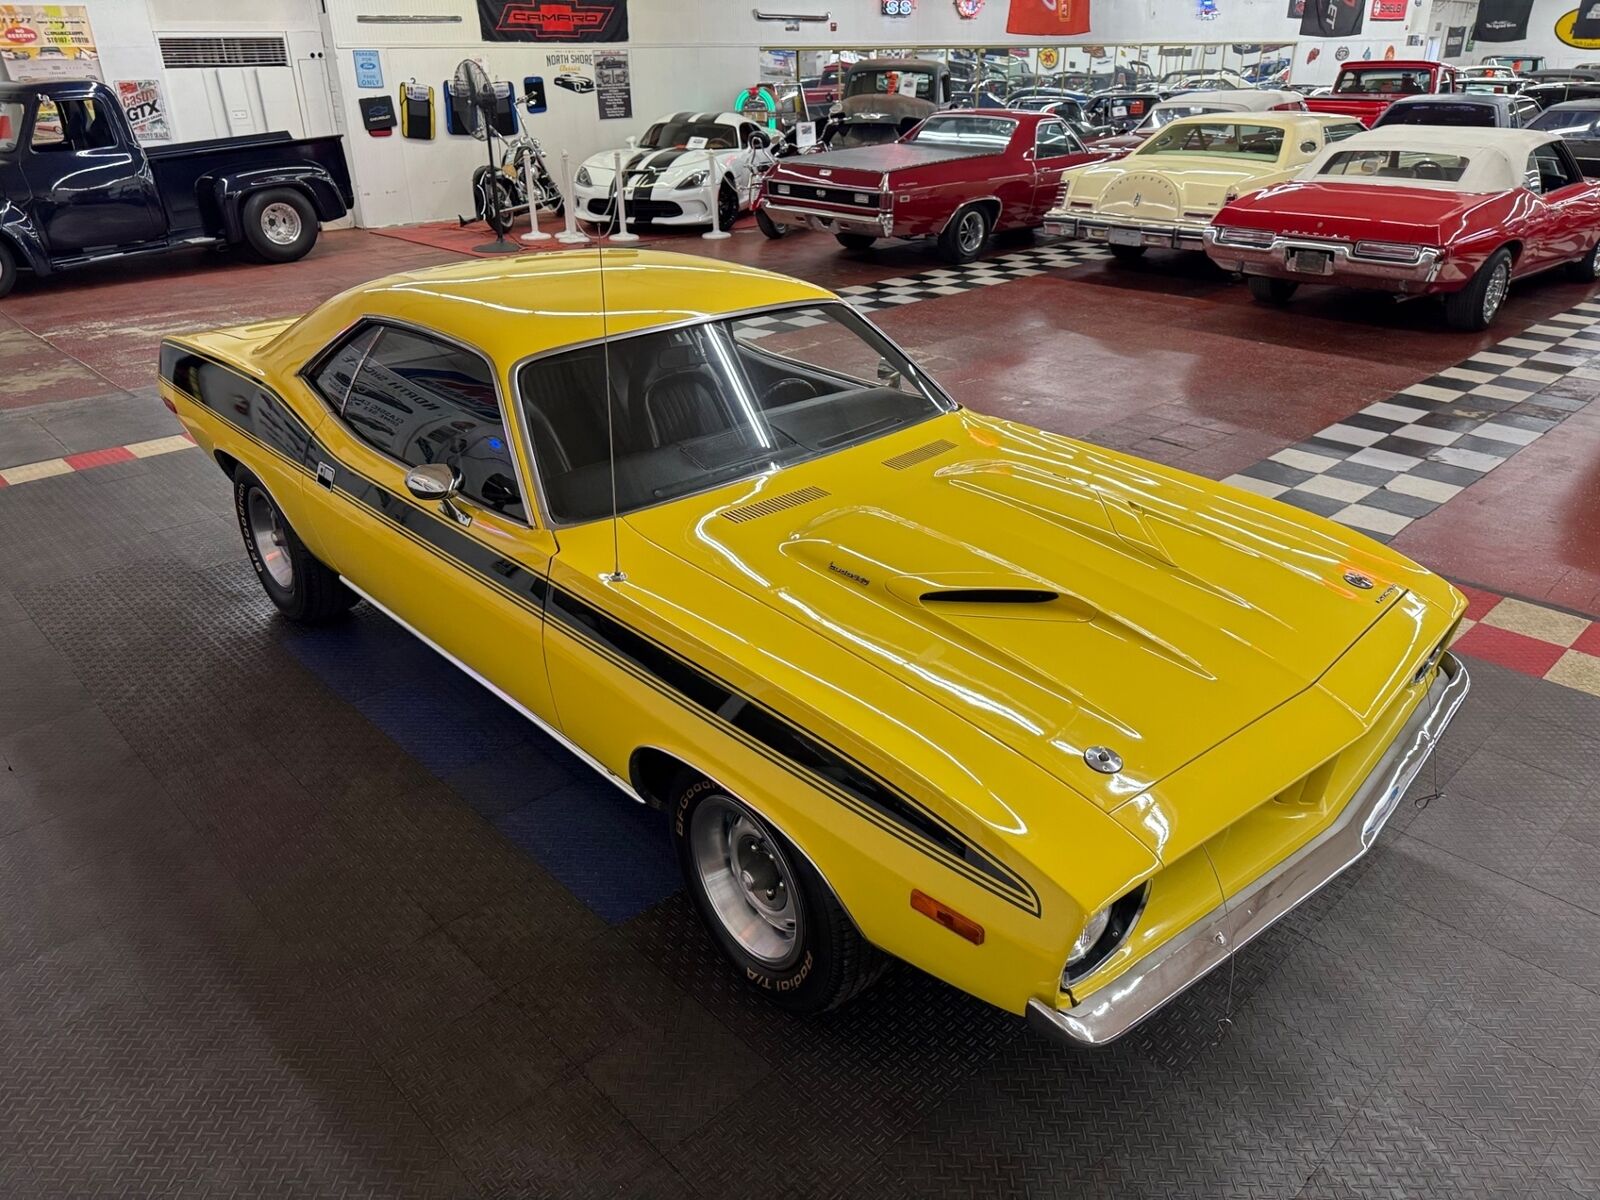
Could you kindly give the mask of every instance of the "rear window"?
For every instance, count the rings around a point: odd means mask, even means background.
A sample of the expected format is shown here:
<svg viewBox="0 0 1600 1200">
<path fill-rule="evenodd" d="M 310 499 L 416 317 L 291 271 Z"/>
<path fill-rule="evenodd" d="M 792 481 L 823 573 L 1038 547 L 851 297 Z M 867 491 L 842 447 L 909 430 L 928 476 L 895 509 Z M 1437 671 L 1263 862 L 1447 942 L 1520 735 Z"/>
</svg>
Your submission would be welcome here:
<svg viewBox="0 0 1600 1200">
<path fill-rule="evenodd" d="M 1469 164 L 1468 157 L 1451 154 L 1415 151 L 1347 150 L 1333 155 L 1321 170 L 1320 175 L 1439 182 L 1455 182 L 1462 178 Z"/>
<path fill-rule="evenodd" d="M 1345 70 L 1338 79 L 1334 90 L 1336 94 L 1424 94 L 1432 91 L 1430 71 L 1425 70 L 1371 69 L 1356 71 Z"/>
<path fill-rule="evenodd" d="M 1017 122 L 1011 119 L 964 116 L 935 116 L 927 119 L 908 140 L 921 145 L 961 147 L 974 149 L 1001 150 L 1008 146 Z"/>
<path fill-rule="evenodd" d="M 1531 123 L 1530 128 L 1535 130 L 1557 132 L 1570 137 L 1592 137 L 1600 127 L 1600 108 L 1592 109 L 1547 110 Z"/>
<path fill-rule="evenodd" d="M 1276 160 L 1282 149 L 1285 130 L 1278 127 L 1230 122 L 1209 122 L 1172 125 L 1158 133 L 1136 152 L 1140 155 L 1177 154 L 1202 154 L 1246 157 L 1267 160 Z"/>
<path fill-rule="evenodd" d="M 1441 102 L 1398 105 L 1390 108 L 1378 122 L 1381 126 L 1404 125 L 1460 126 L 1469 127 L 1494 127 L 1496 123 L 1496 111 L 1491 106 L 1482 104 Z"/>
</svg>

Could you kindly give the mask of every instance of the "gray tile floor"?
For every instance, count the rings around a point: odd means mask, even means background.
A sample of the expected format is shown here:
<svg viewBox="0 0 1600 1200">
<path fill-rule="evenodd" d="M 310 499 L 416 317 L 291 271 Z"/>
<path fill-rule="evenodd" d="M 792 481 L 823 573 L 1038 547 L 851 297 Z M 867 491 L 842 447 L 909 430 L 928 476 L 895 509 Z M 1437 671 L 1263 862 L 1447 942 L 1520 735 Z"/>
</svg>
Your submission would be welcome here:
<svg viewBox="0 0 1600 1200">
<path fill-rule="evenodd" d="M 1033 1039 L 1016 1021 L 903 968 L 843 1013 L 808 1024 L 754 1002 L 716 960 L 681 894 L 620 925 L 607 925 L 289 654 L 238 548 L 224 479 L 195 451 L 0 490 L 0 1196 L 187 1195 L 593 1196 L 1574 1197 L 1600 1193 L 1600 703 L 1553 685 L 1474 663 L 1475 691 L 1439 761 L 1447 798 L 1403 809 L 1368 860 L 1213 978 L 1127 1040 L 1099 1053 L 1067 1053 Z"/>
</svg>

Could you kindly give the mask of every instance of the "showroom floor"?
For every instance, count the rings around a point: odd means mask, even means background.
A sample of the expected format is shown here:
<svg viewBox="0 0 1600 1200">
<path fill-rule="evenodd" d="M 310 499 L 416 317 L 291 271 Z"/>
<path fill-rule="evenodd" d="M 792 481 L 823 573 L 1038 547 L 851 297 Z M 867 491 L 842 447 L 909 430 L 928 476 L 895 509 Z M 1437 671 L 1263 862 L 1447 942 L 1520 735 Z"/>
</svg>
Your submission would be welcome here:
<svg viewBox="0 0 1600 1200">
<path fill-rule="evenodd" d="M 225 477 L 185 440 L 153 391 L 154 349 L 162 334 L 295 313 L 360 280 L 454 258 L 447 251 L 365 232 L 332 232 L 306 262 L 270 269 L 202 255 L 23 286 L 0 306 L 0 1195 L 774 1196 L 1571 1197 L 1600 1195 L 1600 520 L 1600 304 L 1559 278 L 1519 286 L 1497 331 L 1474 338 L 1442 332 L 1433 309 L 1332 293 L 1268 312 L 1199 261 L 1154 254 L 1134 268 L 1042 241 L 1002 246 L 980 266 L 952 271 L 906 246 L 854 260 L 816 234 L 773 243 L 744 228 L 714 251 L 844 289 L 968 404 L 1251 486 L 1368 530 L 1468 587 L 1473 693 L 1438 763 L 1365 861 L 1172 1008 L 1106 1051 L 1071 1054 L 1039 1041 L 1014 1019 L 902 967 L 842 1014 L 802 1023 L 751 999 L 715 958 L 678 887 L 660 816 L 630 803 L 370 609 L 334 630 L 300 631 L 274 617 L 241 552 Z"/>
</svg>

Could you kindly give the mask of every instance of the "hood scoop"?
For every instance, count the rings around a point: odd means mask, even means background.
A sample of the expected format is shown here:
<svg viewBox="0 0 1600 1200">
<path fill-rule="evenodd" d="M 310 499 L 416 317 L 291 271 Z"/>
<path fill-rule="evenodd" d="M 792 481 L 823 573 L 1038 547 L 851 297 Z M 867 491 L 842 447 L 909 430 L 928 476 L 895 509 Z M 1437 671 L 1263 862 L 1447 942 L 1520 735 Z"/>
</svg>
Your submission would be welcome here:
<svg viewBox="0 0 1600 1200">
<path fill-rule="evenodd" d="M 994 606 L 1047 604 L 1060 599 L 1059 593 L 1052 590 L 1022 587 L 968 587 L 964 588 L 948 588 L 926 592 L 920 599 L 925 604 L 990 605 Z"/>
</svg>

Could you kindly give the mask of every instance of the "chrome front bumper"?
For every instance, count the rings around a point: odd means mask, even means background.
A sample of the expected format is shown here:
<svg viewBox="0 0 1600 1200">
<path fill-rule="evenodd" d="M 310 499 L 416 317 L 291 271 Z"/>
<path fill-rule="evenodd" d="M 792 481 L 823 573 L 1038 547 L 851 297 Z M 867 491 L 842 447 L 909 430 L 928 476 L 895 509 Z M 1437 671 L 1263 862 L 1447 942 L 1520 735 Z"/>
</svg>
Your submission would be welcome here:
<svg viewBox="0 0 1600 1200">
<path fill-rule="evenodd" d="M 1101 1045 L 1114 1040 L 1228 960 L 1230 955 L 1258 936 L 1364 855 L 1432 753 L 1470 689 L 1469 673 L 1455 656 L 1445 653 L 1428 692 L 1371 773 L 1329 829 L 1123 974 L 1073 1007 L 1055 1008 L 1037 998 L 1028 1002 L 1028 1023 L 1047 1035 L 1075 1045 Z"/>
<path fill-rule="evenodd" d="M 1436 279 L 1442 266 L 1440 250 L 1429 247 L 1420 248 L 1418 260 L 1414 264 L 1359 256 L 1350 243 L 1312 239 L 1275 237 L 1269 246 L 1244 246 L 1219 240 L 1213 230 L 1205 234 L 1205 252 L 1223 269 L 1244 274 L 1255 274 L 1300 281 L 1336 283 L 1350 281 L 1375 284 L 1401 291 L 1420 290 Z M 1302 250 L 1330 254 L 1329 269 L 1321 273 L 1296 270 L 1290 264 L 1292 253 Z"/>
<path fill-rule="evenodd" d="M 1204 235 L 1208 223 L 1168 222 L 1132 222 L 1091 215 L 1079 217 L 1064 213 L 1046 213 L 1044 229 L 1047 234 L 1104 243 L 1186 250 L 1204 250 Z"/>
</svg>

